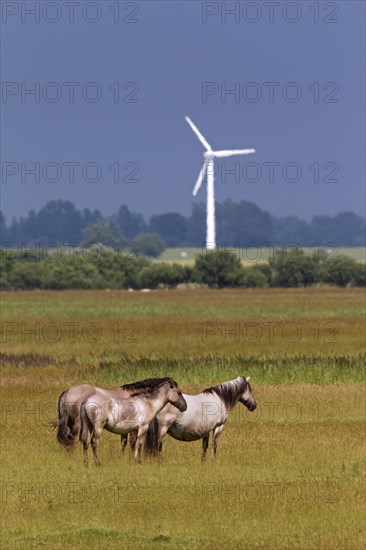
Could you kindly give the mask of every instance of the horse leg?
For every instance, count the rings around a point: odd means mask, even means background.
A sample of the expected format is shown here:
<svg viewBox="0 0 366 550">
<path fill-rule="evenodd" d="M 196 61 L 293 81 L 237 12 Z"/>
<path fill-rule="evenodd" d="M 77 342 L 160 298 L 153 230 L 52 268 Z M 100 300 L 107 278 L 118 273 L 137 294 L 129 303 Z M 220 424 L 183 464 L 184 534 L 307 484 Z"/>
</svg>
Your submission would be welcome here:
<svg viewBox="0 0 366 550">
<path fill-rule="evenodd" d="M 71 442 L 76 441 L 79 435 L 81 426 L 80 418 L 79 414 L 70 424 L 72 424 L 69 426 L 70 432 L 70 438 Z M 68 449 L 69 452 L 72 448 L 71 445 Z"/>
<path fill-rule="evenodd" d="M 167 425 L 159 425 L 159 429 L 157 446 L 157 450 L 159 454 L 162 453 L 163 443 L 162 445 L 162 440 L 168 432 L 171 425 L 165 424 Z"/>
<path fill-rule="evenodd" d="M 213 458 L 217 457 L 216 456 L 218 441 L 221 435 L 224 428 L 224 425 L 222 425 L 215 428 L 213 433 L 213 437 L 212 454 Z"/>
<path fill-rule="evenodd" d="M 137 438 L 138 432 L 136 431 L 132 432 L 130 432 L 129 437 L 129 439 L 130 447 L 132 451 L 135 449 Z"/>
<path fill-rule="evenodd" d="M 84 466 L 88 466 L 88 449 L 90 442 L 90 433 L 89 430 L 86 436 L 83 441 L 84 462 Z"/>
<path fill-rule="evenodd" d="M 209 434 L 202 438 L 202 462 L 205 461 L 207 450 L 209 442 Z"/>
<path fill-rule="evenodd" d="M 130 432 L 127 434 L 126 435 L 126 440 L 125 447 L 127 444 L 129 438 L 129 456 L 130 460 L 134 458 L 134 454 L 136 443 L 137 435 L 137 431 L 133 431 L 135 432 Z"/>
<path fill-rule="evenodd" d="M 145 425 L 147 426 L 140 427 L 137 433 L 137 435 L 135 443 L 134 458 L 136 462 L 141 463 L 141 452 L 144 439 L 149 426 L 150 425 Z"/>
<path fill-rule="evenodd" d="M 80 415 L 79 415 L 74 419 L 73 420 L 72 424 L 70 427 L 71 433 L 74 438 L 77 438 L 79 434 L 81 426 Z"/>
<path fill-rule="evenodd" d="M 94 426 L 94 430 L 91 442 L 93 452 L 96 466 L 100 466 L 100 461 L 98 448 L 99 442 L 99 440 L 102 434 L 103 428 L 101 425 L 98 424 Z"/>
<path fill-rule="evenodd" d="M 121 437 L 121 455 L 125 454 L 124 453 L 125 448 L 127 444 L 128 434 L 122 434 Z"/>
</svg>

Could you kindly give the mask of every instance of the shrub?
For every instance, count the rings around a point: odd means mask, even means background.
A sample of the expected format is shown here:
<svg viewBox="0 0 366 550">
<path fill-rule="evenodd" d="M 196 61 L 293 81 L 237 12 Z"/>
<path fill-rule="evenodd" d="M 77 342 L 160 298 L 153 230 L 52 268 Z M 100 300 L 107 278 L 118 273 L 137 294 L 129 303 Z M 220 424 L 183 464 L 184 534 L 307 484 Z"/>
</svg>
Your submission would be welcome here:
<svg viewBox="0 0 366 550">
<path fill-rule="evenodd" d="M 196 258 L 193 273 L 193 279 L 197 282 L 206 284 L 210 287 L 215 288 L 234 287 L 241 286 L 244 270 L 238 257 L 228 250 L 218 250 L 216 251 L 209 251 L 204 253 Z"/>
<path fill-rule="evenodd" d="M 31 290 L 36 288 L 41 289 L 46 288 L 45 282 L 48 275 L 48 265 L 42 265 L 46 262 L 36 262 L 32 263 L 28 262 L 17 261 L 14 265 L 12 271 L 8 276 L 8 282 L 9 288 L 17 290 Z"/>
<path fill-rule="evenodd" d="M 267 263 L 257 263 L 253 266 L 253 270 L 255 268 L 256 270 L 260 272 L 265 276 L 268 283 L 269 285 L 271 282 L 272 274 L 272 270 L 269 264 Z"/>
<path fill-rule="evenodd" d="M 293 247 L 285 252 L 282 250 L 276 250 L 273 258 L 269 262 L 272 272 L 272 285 L 276 287 L 305 287 L 317 282 L 320 280 L 320 272 L 319 261 L 312 256 L 306 255 L 302 250 L 297 247 Z"/>
<path fill-rule="evenodd" d="M 97 250 L 86 256 L 75 254 L 71 259 L 64 256 L 50 260 L 35 261 L 34 251 L 24 255 L 14 251 L 2 251 L 0 256 L 1 264 L 0 289 L 7 290 L 55 289 L 124 288 L 156 288 L 160 285 L 174 287 L 181 283 L 193 283 L 204 284 L 212 288 L 235 287 L 264 287 L 268 286 L 291 287 L 306 286 L 319 281 L 340 286 L 366 286 L 366 266 L 346 256 L 339 256 L 333 260 L 326 260 L 321 262 L 297 249 L 292 249 L 285 256 L 278 251 L 269 264 L 256 264 L 247 268 L 243 268 L 239 259 L 233 252 L 220 250 L 207 252 L 196 258 L 194 269 L 178 264 L 154 263 L 145 258 L 115 252 L 108 249 Z"/>
<path fill-rule="evenodd" d="M 8 252 L 1 249 L 0 258 L 0 290 L 9 290 L 12 288 L 11 285 L 12 274 L 16 261 L 16 254 L 12 252 Z"/>
<path fill-rule="evenodd" d="M 241 286 L 252 288 L 261 288 L 269 286 L 270 280 L 267 275 L 263 272 L 265 271 L 258 268 L 260 266 L 253 266 L 243 270 L 243 275 L 241 281 Z"/>
<path fill-rule="evenodd" d="M 99 243 L 106 246 L 117 247 L 121 247 L 125 245 L 126 241 L 120 232 L 116 224 L 109 220 L 100 220 L 95 223 L 88 225 L 83 231 L 83 235 L 84 239 L 83 244 L 88 244 Z"/>
<path fill-rule="evenodd" d="M 48 275 L 44 282 L 45 288 L 56 290 L 71 289 L 88 289 L 103 288 L 103 279 L 101 278 L 97 268 L 94 264 L 81 257 L 76 257 L 71 261 L 58 261 L 50 264 Z"/>
<path fill-rule="evenodd" d="M 123 263 L 123 269 L 125 280 L 125 285 L 127 289 L 128 287 L 135 288 L 139 288 L 140 284 L 139 278 L 139 274 L 143 269 L 149 265 L 149 262 L 147 258 L 141 258 L 125 257 L 125 261 Z"/>
<path fill-rule="evenodd" d="M 134 237 L 133 242 L 136 248 L 137 255 L 143 255 L 153 257 L 158 257 L 164 251 L 165 247 L 164 242 L 158 234 L 150 233 L 141 233 Z"/>
<path fill-rule="evenodd" d="M 100 277 L 103 282 L 104 287 L 115 288 L 119 288 L 136 287 L 138 274 L 149 262 L 144 258 L 138 258 L 124 254 L 120 254 L 109 251 L 104 251 L 99 255 L 97 256 L 93 262 L 98 270 Z"/>
<path fill-rule="evenodd" d="M 174 287 L 181 283 L 187 282 L 190 280 L 191 270 L 189 267 L 185 267 L 178 264 L 153 263 L 141 270 L 139 276 L 139 280 L 141 288 L 156 288 L 160 285 L 165 285 L 169 287 Z"/>
<path fill-rule="evenodd" d="M 322 265 L 322 280 L 327 283 L 337 285 L 343 287 L 358 279 L 361 283 L 363 274 L 355 260 L 346 256 L 340 255 L 332 260 L 324 261 Z"/>
<path fill-rule="evenodd" d="M 352 278 L 351 283 L 353 286 L 364 287 L 366 286 L 366 264 L 357 264 L 355 267 L 355 271 Z"/>
</svg>

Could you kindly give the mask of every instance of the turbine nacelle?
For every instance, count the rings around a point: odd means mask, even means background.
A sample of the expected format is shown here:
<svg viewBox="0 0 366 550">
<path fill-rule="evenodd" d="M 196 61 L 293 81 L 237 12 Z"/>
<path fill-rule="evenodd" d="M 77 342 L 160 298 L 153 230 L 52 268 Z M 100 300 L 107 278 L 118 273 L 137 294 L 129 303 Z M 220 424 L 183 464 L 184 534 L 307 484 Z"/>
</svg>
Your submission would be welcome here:
<svg viewBox="0 0 366 550">
<path fill-rule="evenodd" d="M 203 153 L 204 158 L 204 162 L 201 169 L 197 180 L 193 190 L 193 195 L 195 196 L 202 184 L 209 165 L 212 172 L 214 169 L 213 164 L 215 158 L 225 158 L 236 155 L 241 155 L 252 154 L 256 152 L 256 149 L 231 150 L 224 150 L 216 151 L 209 149 Z"/>
</svg>

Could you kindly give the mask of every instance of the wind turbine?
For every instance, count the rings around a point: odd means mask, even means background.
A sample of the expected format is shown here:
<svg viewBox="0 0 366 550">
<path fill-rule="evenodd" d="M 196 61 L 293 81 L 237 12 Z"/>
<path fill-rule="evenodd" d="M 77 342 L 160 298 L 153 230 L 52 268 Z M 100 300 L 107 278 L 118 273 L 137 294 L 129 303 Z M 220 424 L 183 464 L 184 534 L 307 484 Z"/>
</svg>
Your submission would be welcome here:
<svg viewBox="0 0 366 550">
<path fill-rule="evenodd" d="M 225 150 L 214 151 L 203 135 L 200 132 L 196 126 L 187 115 L 185 119 L 206 150 L 203 154 L 204 158 L 203 164 L 193 190 L 193 195 L 196 195 L 203 182 L 206 173 L 207 171 L 207 194 L 206 215 L 207 219 L 206 234 L 206 250 L 215 250 L 216 246 L 215 212 L 214 174 L 214 159 L 228 157 L 235 155 L 243 155 L 255 153 L 255 149 Z"/>
</svg>

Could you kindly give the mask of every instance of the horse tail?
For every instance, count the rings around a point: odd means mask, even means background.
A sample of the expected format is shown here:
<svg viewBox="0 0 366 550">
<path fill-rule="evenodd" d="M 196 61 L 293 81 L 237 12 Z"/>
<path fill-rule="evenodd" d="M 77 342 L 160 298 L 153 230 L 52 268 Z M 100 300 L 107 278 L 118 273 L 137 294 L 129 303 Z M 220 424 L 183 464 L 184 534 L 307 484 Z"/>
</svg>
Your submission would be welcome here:
<svg viewBox="0 0 366 550">
<path fill-rule="evenodd" d="M 60 445 L 69 451 L 75 444 L 77 442 L 79 429 L 79 414 L 78 410 L 73 410 L 74 416 L 67 406 L 67 395 L 69 390 L 65 390 L 60 396 L 58 402 L 58 406 L 57 439 Z"/>
<path fill-rule="evenodd" d="M 87 414 L 85 406 L 85 403 L 83 403 L 80 410 L 80 425 L 79 438 L 80 442 L 84 443 L 88 443 L 90 435 L 93 429 L 92 425 Z"/>
<path fill-rule="evenodd" d="M 145 440 L 145 450 L 147 454 L 155 454 L 159 452 L 159 422 L 156 416 L 151 422 L 148 429 Z"/>
<path fill-rule="evenodd" d="M 73 443 L 72 441 L 71 432 L 69 425 L 69 415 L 66 406 L 66 397 L 68 390 L 63 391 L 58 400 L 58 408 L 57 439 L 60 445 L 69 450 Z"/>
</svg>

